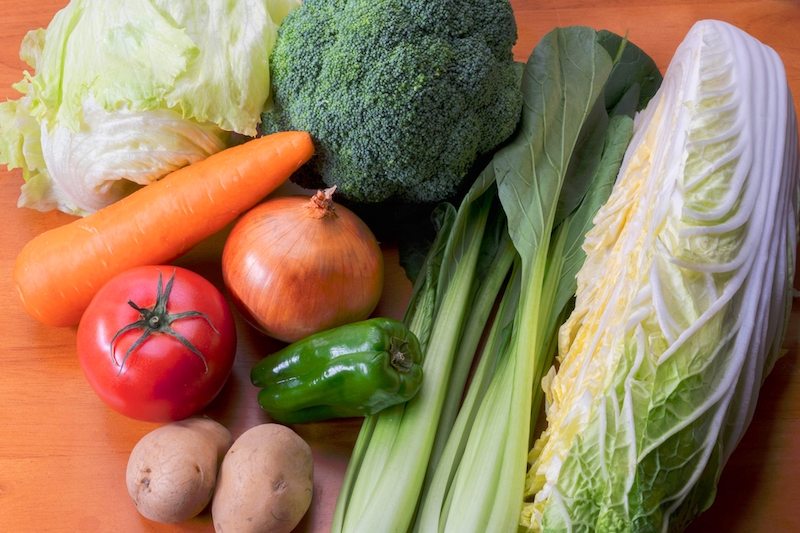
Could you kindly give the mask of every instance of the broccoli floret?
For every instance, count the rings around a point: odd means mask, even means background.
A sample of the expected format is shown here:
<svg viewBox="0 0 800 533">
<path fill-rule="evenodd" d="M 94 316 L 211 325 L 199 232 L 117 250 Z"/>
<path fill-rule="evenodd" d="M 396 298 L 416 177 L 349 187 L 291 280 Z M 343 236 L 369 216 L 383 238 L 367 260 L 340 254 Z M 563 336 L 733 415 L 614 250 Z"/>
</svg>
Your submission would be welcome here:
<svg viewBox="0 0 800 533">
<path fill-rule="evenodd" d="M 344 199 L 365 203 L 381 202 L 390 198 L 413 202 L 433 202 L 452 196 L 478 156 L 492 150 L 514 132 L 523 104 L 512 52 L 518 33 L 509 0 L 306 0 L 283 20 L 270 60 L 274 108 L 262 116 L 263 133 L 291 130 L 309 131 L 315 143 L 316 155 L 292 180 L 304 186 L 335 185 Z"/>
</svg>

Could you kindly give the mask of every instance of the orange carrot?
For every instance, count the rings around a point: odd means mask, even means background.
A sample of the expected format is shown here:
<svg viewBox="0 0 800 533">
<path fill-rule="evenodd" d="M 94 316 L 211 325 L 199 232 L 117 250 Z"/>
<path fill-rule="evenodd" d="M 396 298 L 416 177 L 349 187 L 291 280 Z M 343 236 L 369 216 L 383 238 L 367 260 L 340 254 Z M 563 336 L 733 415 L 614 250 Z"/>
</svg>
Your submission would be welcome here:
<svg viewBox="0 0 800 533">
<path fill-rule="evenodd" d="M 90 301 L 103 284 L 119 273 L 136 266 L 167 263 L 179 257 L 205 238 L 221 229 L 273 191 L 314 154 L 309 134 L 301 132 L 284 132 L 249 141 L 241 145 L 224 150 L 201 161 L 178 170 L 111 205 L 81 219 L 45 232 L 31 240 L 21 251 L 14 266 L 13 281 L 22 305 L 30 315 L 48 326 L 68 326 L 77 324 Z"/>
</svg>

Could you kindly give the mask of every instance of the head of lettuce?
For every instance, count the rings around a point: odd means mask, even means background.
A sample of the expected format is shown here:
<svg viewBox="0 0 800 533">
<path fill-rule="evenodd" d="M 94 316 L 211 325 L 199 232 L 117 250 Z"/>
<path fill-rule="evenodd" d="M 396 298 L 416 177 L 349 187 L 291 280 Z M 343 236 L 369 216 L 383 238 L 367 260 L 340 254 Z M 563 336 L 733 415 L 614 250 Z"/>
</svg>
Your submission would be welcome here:
<svg viewBox="0 0 800 533">
<path fill-rule="evenodd" d="M 276 40 L 278 27 L 287 13 L 299 5 L 299 0 L 210 0 L 202 3 L 191 0 L 73 0 L 55 15 L 48 28 L 28 32 L 21 45 L 20 57 L 35 70 L 33 75 L 26 71 L 14 88 L 22 94 L 21 98 L 0 103 L 0 164 L 22 169 L 24 180 L 18 205 L 45 211 L 55 209 L 81 216 L 97 210 L 176 169 L 224 149 L 232 133 L 255 137 L 260 116 L 269 98 L 269 55 Z"/>
</svg>

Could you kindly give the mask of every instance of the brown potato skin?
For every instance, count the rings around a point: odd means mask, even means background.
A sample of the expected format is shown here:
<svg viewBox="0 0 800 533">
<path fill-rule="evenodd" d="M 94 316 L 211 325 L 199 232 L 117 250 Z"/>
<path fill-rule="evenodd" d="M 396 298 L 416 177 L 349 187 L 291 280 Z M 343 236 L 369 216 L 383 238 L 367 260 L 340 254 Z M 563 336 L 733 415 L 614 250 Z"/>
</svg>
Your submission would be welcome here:
<svg viewBox="0 0 800 533">
<path fill-rule="evenodd" d="M 127 465 L 126 478 L 128 491 L 140 513 L 148 519 L 163 523 L 176 523 L 185 521 L 197 515 L 208 505 L 214 491 L 219 464 L 233 441 L 231 434 L 224 426 L 208 418 L 191 418 L 162 426 L 145 435 L 133 448 Z"/>
<path fill-rule="evenodd" d="M 302 438 L 289 428 L 279 424 L 269 423 L 256 426 L 243 433 L 228 450 L 221 465 L 211 507 L 215 533 L 289 533 L 295 528 L 309 508 L 313 494 L 313 457 L 309 446 Z"/>
</svg>

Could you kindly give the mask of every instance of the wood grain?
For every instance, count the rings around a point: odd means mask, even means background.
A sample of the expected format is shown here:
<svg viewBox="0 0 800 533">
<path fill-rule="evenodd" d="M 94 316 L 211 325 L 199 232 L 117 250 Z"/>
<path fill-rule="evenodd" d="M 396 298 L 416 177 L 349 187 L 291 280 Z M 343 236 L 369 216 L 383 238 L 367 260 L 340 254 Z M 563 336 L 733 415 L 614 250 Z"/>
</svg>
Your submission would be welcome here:
<svg viewBox="0 0 800 533">
<path fill-rule="evenodd" d="M 23 177 L 19 171 L 0 171 L 0 429 L 0 533 L 97 532 L 213 532 L 208 511 L 183 524 L 167 526 L 150 522 L 137 514 L 125 489 L 125 465 L 132 446 L 156 425 L 129 420 L 108 409 L 93 393 L 83 376 L 76 359 L 75 328 L 47 328 L 27 316 L 18 304 L 10 283 L 13 261 L 24 244 L 36 234 L 73 219 L 58 212 L 41 213 L 15 207 Z M 774 533 L 800 531 L 800 507 L 795 503 L 800 494 L 800 454 L 796 451 L 800 435 L 800 367 L 797 363 L 799 311 L 793 313 L 784 345 L 787 351 L 766 381 L 750 428 L 721 476 L 716 503 L 690 526 L 690 532 Z M 663 73 L 674 51 L 694 22 L 708 17 L 732 22 L 775 49 L 784 60 L 792 92 L 800 99 L 800 4 L 796 1 L 654 0 L 643 2 L 632 0 L 513 0 L 520 33 L 514 56 L 524 61 L 539 39 L 554 26 L 584 25 L 625 34 L 654 58 Z M 311 444 L 316 460 L 315 499 L 311 510 L 296 531 L 327 532 L 341 479 L 360 424 L 350 420 L 303 425 L 295 428 Z M 235 436 L 267 419 L 256 404 L 254 387 L 249 383 L 249 371 L 256 360 L 276 347 L 276 343 L 256 333 L 236 317 L 240 341 L 233 375 L 220 396 L 206 412 L 226 425 Z M 46 26 L 55 12 L 66 4 L 66 0 L 0 0 L 0 99 L 19 97 L 10 85 L 20 80 L 27 66 L 18 58 L 20 41 L 28 30 Z M 397 249 L 390 243 L 384 243 L 387 268 L 387 286 L 376 314 L 401 317 L 411 288 L 397 262 Z M 199 245 L 178 262 L 223 286 L 218 257 L 228 230 L 223 230 Z M 288 185 L 275 194 L 296 192 Z"/>
</svg>

